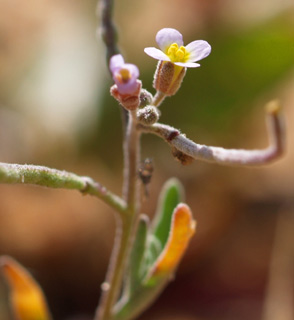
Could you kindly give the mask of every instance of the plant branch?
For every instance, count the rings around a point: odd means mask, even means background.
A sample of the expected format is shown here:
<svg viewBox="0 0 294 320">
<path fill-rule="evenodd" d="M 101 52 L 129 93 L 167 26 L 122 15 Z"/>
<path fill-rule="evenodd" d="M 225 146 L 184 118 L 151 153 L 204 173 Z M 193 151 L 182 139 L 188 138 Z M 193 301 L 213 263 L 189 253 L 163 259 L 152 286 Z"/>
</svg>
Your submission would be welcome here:
<svg viewBox="0 0 294 320">
<path fill-rule="evenodd" d="M 103 287 L 107 289 L 102 291 L 102 295 L 100 303 L 96 313 L 95 320 L 110 320 L 113 316 L 113 307 L 117 300 L 120 293 L 131 248 L 132 248 L 137 222 L 139 215 L 139 196 L 138 173 L 139 151 L 139 146 L 140 134 L 136 127 L 136 112 L 129 112 L 129 120 L 124 143 L 124 166 L 125 164 L 124 174 L 123 197 L 127 205 L 126 215 L 120 217 L 117 221 L 116 234 L 114 246 L 106 278 L 106 281 Z"/>
<path fill-rule="evenodd" d="M 285 152 L 285 140 L 284 125 L 280 110 L 280 106 L 277 101 L 272 101 L 267 105 L 268 123 L 268 130 L 270 145 L 265 149 L 248 150 L 238 149 L 226 149 L 219 147 L 208 146 L 195 143 L 182 134 L 176 129 L 170 126 L 158 123 L 151 126 L 138 125 L 139 129 L 146 133 L 151 133 L 160 137 L 170 144 L 173 148 L 194 159 L 226 165 L 239 165 L 244 166 L 261 165 L 269 163 L 279 158 Z"/>
<path fill-rule="evenodd" d="M 125 214 L 126 210 L 126 204 L 121 198 L 115 195 L 99 183 L 94 181 L 90 178 L 76 175 L 76 174 L 49 168 L 43 166 L 14 164 L 0 163 L 0 183 L 13 184 L 26 184 L 37 185 L 52 188 L 57 188 L 78 190 L 84 194 L 87 194 L 95 196 L 99 198 L 121 214 Z"/>
<path fill-rule="evenodd" d="M 140 133 L 137 129 L 136 111 L 129 111 L 129 121 L 128 130 L 126 134 L 126 139 L 124 145 L 124 160 L 125 164 L 124 173 L 123 198 L 126 202 L 131 215 L 138 210 L 138 201 L 137 197 L 138 183 L 138 169 L 140 154 L 139 142 L 140 138 Z"/>
<path fill-rule="evenodd" d="M 136 117 L 135 113 L 129 113 L 123 108 L 121 108 L 122 112 L 123 125 L 123 131 L 125 136 L 124 145 L 124 172 L 123 195 L 126 206 L 126 215 L 116 216 L 116 232 L 115 241 L 108 269 L 105 282 L 102 286 L 102 296 L 95 315 L 95 320 L 108 320 L 112 318 L 113 314 L 113 307 L 119 295 L 122 284 L 129 253 L 131 249 L 135 230 L 135 222 L 139 203 L 137 202 L 138 196 L 137 173 L 139 158 L 139 139 L 140 135 L 136 128 Z M 98 13 L 101 13 L 101 21 L 100 32 L 106 47 L 107 64 L 109 67 L 109 61 L 111 57 L 119 52 L 117 45 L 117 37 L 115 27 L 112 20 L 114 0 L 101 0 L 98 7 Z M 125 129 L 127 123 L 127 131 Z"/>
</svg>

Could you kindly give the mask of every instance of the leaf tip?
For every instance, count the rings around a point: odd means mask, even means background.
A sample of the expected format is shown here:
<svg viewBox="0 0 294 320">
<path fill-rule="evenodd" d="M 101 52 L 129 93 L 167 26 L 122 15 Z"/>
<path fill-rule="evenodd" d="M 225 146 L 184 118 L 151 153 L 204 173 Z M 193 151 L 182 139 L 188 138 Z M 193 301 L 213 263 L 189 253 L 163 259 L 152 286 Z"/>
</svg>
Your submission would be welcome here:
<svg viewBox="0 0 294 320">
<path fill-rule="evenodd" d="M 194 234 L 196 229 L 196 222 L 193 218 L 191 210 L 187 204 L 181 203 L 176 206 L 173 212 L 171 227 L 169 235 L 168 240 L 162 252 L 158 258 L 155 262 L 148 276 L 148 279 L 160 277 L 164 277 L 173 273 L 176 268 L 179 264 L 187 248 L 191 238 Z"/>
<path fill-rule="evenodd" d="M 10 296 L 11 306 L 16 318 L 20 320 L 47 320 L 51 319 L 47 306 L 46 300 L 40 287 L 27 270 L 12 258 L 8 256 L 2 256 L 0 259 L 0 269 L 4 276 L 4 277 L 8 284 L 10 291 Z"/>
</svg>

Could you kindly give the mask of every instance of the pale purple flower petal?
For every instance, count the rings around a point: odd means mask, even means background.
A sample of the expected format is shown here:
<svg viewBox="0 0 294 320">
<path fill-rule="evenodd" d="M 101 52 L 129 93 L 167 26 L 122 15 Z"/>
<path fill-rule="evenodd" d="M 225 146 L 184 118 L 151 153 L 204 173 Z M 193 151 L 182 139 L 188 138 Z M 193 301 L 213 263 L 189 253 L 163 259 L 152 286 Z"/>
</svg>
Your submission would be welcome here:
<svg viewBox="0 0 294 320">
<path fill-rule="evenodd" d="M 166 50 L 171 44 L 176 43 L 177 43 L 179 47 L 183 45 L 183 38 L 181 33 L 175 29 L 171 28 L 164 28 L 159 31 L 156 36 L 156 41 L 160 49 L 165 53 L 166 53 Z"/>
<path fill-rule="evenodd" d="M 163 61 L 170 61 L 170 58 L 162 51 L 156 48 L 152 47 L 148 47 L 144 49 L 144 52 L 151 57 L 158 60 Z"/>
<path fill-rule="evenodd" d="M 175 62 L 174 64 L 179 66 L 189 68 L 193 68 L 200 67 L 200 64 L 193 62 Z"/>
<path fill-rule="evenodd" d="M 137 79 L 139 75 L 139 71 L 137 67 L 135 65 L 129 64 L 125 64 L 124 63 L 123 68 L 117 68 L 113 73 L 113 79 L 116 84 L 118 88 L 118 91 L 122 94 L 130 94 L 134 93 L 137 89 L 138 85 L 137 83 Z M 130 73 L 130 77 L 128 81 L 124 82 L 120 81 L 120 71 L 123 69 L 127 69 Z"/>
<path fill-rule="evenodd" d="M 128 69 L 131 75 L 132 80 L 133 78 L 137 79 L 139 76 L 139 70 L 137 66 L 133 64 L 132 64 L 127 63 L 123 65 L 123 68 Z"/>
<path fill-rule="evenodd" d="M 164 28 L 159 31 L 156 36 L 156 41 L 161 50 L 154 48 L 145 48 L 144 50 L 146 54 L 157 60 L 162 61 L 170 61 L 174 64 L 183 67 L 189 67 L 193 68 L 201 66 L 196 62 L 206 57 L 210 54 L 211 50 L 211 46 L 204 40 L 200 40 L 194 41 L 189 44 L 183 48 L 183 38 L 180 32 L 174 29 L 170 28 Z"/>
<path fill-rule="evenodd" d="M 121 54 L 117 54 L 117 55 L 112 56 L 110 60 L 109 67 L 112 73 L 115 69 L 119 68 L 124 64 L 124 60 Z"/>
<path fill-rule="evenodd" d="M 122 94 L 132 94 L 137 91 L 138 86 L 137 79 L 132 79 L 126 83 L 123 83 L 115 81 L 116 84 L 119 92 Z"/>
<path fill-rule="evenodd" d="M 138 86 L 138 82 L 137 80 L 139 76 L 139 71 L 138 67 L 132 64 L 126 63 L 125 63 L 123 58 L 122 55 L 118 54 L 111 57 L 109 66 L 112 73 L 113 79 L 116 85 L 117 85 L 118 91 L 122 94 L 131 94 L 135 92 L 137 90 Z"/>
<path fill-rule="evenodd" d="M 198 40 L 190 43 L 185 47 L 186 49 L 190 54 L 189 58 L 187 62 L 193 62 L 201 60 L 209 55 L 211 51 L 211 46 L 206 41 L 202 40 Z"/>
</svg>

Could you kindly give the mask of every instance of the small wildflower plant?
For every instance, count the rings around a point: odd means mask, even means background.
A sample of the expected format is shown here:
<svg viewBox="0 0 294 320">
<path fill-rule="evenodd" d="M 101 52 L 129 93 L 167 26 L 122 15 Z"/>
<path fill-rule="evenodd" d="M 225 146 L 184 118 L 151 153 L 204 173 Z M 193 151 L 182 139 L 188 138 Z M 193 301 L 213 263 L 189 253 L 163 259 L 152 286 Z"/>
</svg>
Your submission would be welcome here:
<svg viewBox="0 0 294 320">
<path fill-rule="evenodd" d="M 267 108 L 270 142 L 269 147 L 259 150 L 239 150 L 201 145 L 189 139 L 177 129 L 159 122 L 160 116 L 159 108 L 164 99 L 174 95 L 180 88 L 187 69 L 199 67 L 199 61 L 207 57 L 211 51 L 211 46 L 205 40 L 196 40 L 185 46 L 180 32 L 172 28 L 164 28 L 155 35 L 159 49 L 152 47 L 145 48 L 145 53 L 158 61 L 153 84 L 156 91 L 154 95 L 142 88 L 138 67 L 125 61 L 122 55 L 118 53 L 115 37 L 110 36 L 115 33 L 111 18 L 111 2 L 104 0 L 101 9 L 103 23 L 101 27 L 107 50 L 109 69 L 114 83 L 109 92 L 128 115 L 128 119 L 124 139 L 124 176 L 122 196 L 114 194 L 104 186 L 90 178 L 59 170 L 38 166 L 0 163 L 0 183 L 24 183 L 56 188 L 74 189 L 96 197 L 108 204 L 117 213 L 118 219 L 115 246 L 106 279 L 102 286 L 102 296 L 93 320 L 124 320 L 137 318 L 155 300 L 172 278 L 196 230 L 196 222 L 189 206 L 183 202 L 183 187 L 179 181 L 172 178 L 165 183 L 159 196 L 157 209 L 152 222 L 140 211 L 141 189 L 150 183 L 153 169 L 151 160 L 143 162 L 140 159 L 140 138 L 142 134 L 154 134 L 170 145 L 173 156 L 184 165 L 189 164 L 196 159 L 226 165 L 235 165 L 246 166 L 266 164 L 279 158 L 284 152 L 284 134 L 279 103 L 275 101 L 270 102 Z M 52 319 L 44 294 L 39 286 L 28 272 L 12 258 L 5 256 L 0 261 L 1 271 L 9 286 L 11 306 L 16 318 L 20 320 L 48 320 Z"/>
</svg>

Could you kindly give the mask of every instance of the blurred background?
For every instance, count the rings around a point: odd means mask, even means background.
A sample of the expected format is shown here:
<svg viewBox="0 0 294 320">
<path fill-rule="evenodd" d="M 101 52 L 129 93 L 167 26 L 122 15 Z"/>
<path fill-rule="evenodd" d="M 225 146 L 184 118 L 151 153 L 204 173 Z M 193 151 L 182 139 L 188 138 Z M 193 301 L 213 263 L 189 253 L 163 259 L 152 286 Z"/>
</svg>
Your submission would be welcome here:
<svg viewBox="0 0 294 320">
<path fill-rule="evenodd" d="M 294 146 L 294 58 L 294 0 L 139 0 L 116 1 L 115 20 L 119 33 L 119 44 L 127 62 L 138 64 L 144 87 L 153 93 L 152 80 L 156 62 L 142 52 L 144 47 L 155 46 L 155 32 L 164 27 L 174 27 L 183 34 L 185 44 L 198 39 L 208 40 L 212 47 L 212 54 L 201 62 L 201 68 L 189 70 L 177 95 L 163 101 L 161 122 L 174 126 L 198 143 L 233 148 L 262 148 L 267 146 L 264 104 L 272 99 L 280 98 L 286 119 L 287 133 L 287 154 L 276 163 L 260 168 L 234 168 L 196 162 L 184 167 L 174 160 L 168 146 L 155 136 L 143 136 L 142 156 L 153 158 L 155 168 L 148 198 L 141 209 L 152 217 L 156 207 L 157 197 L 164 182 L 171 176 L 181 179 L 186 191 L 186 201 L 190 206 L 198 223 L 198 230 L 178 271 L 177 276 L 157 301 L 140 319 L 199 320 L 289 320 L 293 319 L 294 257 Z M 120 195 L 122 179 L 122 131 L 120 109 L 109 95 L 111 81 L 105 62 L 105 50 L 96 30 L 99 20 L 95 15 L 97 1 L 59 0 L 0 0 L 0 158 L 1 162 L 39 164 L 90 176 Z M 76 192 L 15 185 L 0 185 L 0 254 L 11 255 L 31 271 L 44 289 L 55 319 L 91 319 L 97 304 L 113 242 L 114 222 L 112 211 L 97 199 Z M 0 277 L 0 320 L 12 320 L 7 303 L 7 289 Z"/>
</svg>

